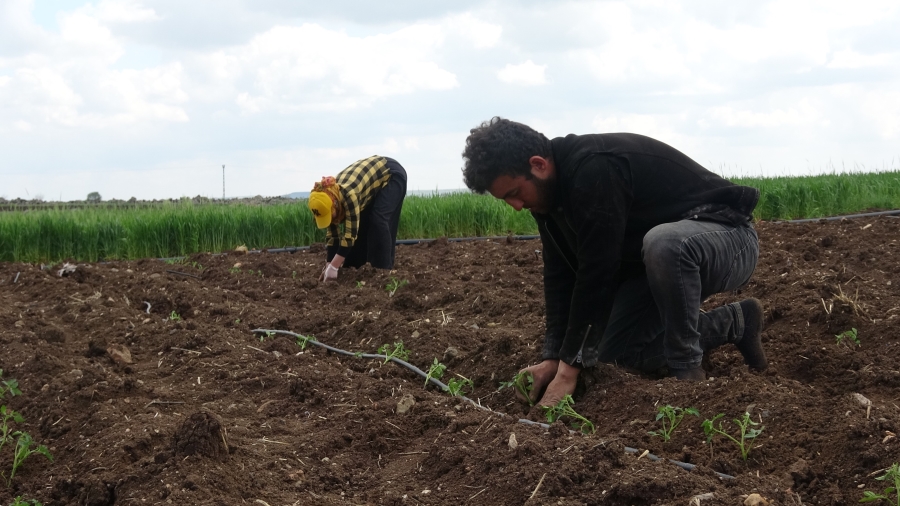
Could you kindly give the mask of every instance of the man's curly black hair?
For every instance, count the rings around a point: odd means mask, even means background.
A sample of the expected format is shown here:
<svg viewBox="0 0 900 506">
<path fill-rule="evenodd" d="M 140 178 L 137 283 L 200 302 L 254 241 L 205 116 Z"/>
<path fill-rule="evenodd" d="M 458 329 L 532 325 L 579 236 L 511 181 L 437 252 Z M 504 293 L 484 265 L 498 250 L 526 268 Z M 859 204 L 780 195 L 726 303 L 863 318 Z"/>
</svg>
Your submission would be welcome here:
<svg viewBox="0 0 900 506">
<path fill-rule="evenodd" d="M 532 177 L 529 159 L 533 156 L 552 158 L 552 151 L 549 139 L 541 133 L 526 125 L 495 116 L 491 120 L 481 123 L 478 127 L 471 129 L 462 155 L 465 161 L 462 171 L 465 184 L 476 193 L 485 194 L 498 176 L 504 175 Z"/>
</svg>

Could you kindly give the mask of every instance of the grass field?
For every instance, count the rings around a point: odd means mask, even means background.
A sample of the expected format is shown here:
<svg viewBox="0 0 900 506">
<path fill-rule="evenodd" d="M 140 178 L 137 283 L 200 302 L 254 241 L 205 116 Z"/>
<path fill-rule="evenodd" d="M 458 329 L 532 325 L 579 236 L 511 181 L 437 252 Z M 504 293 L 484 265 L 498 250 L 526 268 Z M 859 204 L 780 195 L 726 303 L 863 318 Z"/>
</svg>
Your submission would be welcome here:
<svg viewBox="0 0 900 506">
<path fill-rule="evenodd" d="M 324 233 L 316 228 L 303 200 L 278 205 L 195 205 L 189 200 L 142 207 L 87 206 L 74 209 L 56 208 L 0 213 L 0 261 L 27 262 L 55 262 L 67 259 L 86 261 L 182 256 L 197 252 L 220 252 L 243 244 L 252 249 L 301 246 L 324 240 Z M 900 171 L 859 174 L 834 174 L 817 176 L 731 179 L 736 183 L 760 188 L 761 198 L 754 214 L 757 219 L 766 220 L 823 217 L 879 209 L 900 209 Z M 535 222 L 527 212 L 516 212 L 504 203 L 489 196 L 456 193 L 430 196 L 409 196 L 404 203 L 398 239 L 537 234 Z"/>
</svg>

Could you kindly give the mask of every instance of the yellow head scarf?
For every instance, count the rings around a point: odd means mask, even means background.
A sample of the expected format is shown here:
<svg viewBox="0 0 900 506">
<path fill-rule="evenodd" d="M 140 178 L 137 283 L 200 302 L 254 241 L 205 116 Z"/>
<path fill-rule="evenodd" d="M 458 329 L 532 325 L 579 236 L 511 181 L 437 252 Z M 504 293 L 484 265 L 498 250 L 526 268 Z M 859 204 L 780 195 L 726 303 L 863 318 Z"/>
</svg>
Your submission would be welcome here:
<svg viewBox="0 0 900 506">
<path fill-rule="evenodd" d="M 332 210 L 334 205 L 341 206 L 340 187 L 336 182 L 335 178 L 331 176 L 325 176 L 321 181 L 314 184 L 314 187 L 310 194 L 308 205 L 315 218 L 317 227 L 321 229 L 328 227 L 332 221 Z"/>
</svg>

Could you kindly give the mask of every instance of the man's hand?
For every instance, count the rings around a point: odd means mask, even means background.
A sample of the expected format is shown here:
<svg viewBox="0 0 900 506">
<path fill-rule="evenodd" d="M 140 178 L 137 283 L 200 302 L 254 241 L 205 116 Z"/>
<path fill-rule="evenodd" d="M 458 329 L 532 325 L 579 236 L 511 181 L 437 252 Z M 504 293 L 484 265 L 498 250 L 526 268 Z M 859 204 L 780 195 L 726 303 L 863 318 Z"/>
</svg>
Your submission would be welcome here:
<svg viewBox="0 0 900 506">
<path fill-rule="evenodd" d="M 558 367 L 552 380 L 547 386 L 545 391 L 539 403 L 540 406 L 555 406 L 563 397 L 574 393 L 580 371 L 578 367 L 572 366 L 562 361 L 558 361 Z"/>
<path fill-rule="evenodd" d="M 333 266 L 331 263 L 327 263 L 321 274 L 318 281 L 336 281 L 338 274 L 338 268 Z"/>
<path fill-rule="evenodd" d="M 541 396 L 543 390 L 554 378 L 557 373 L 559 360 L 546 360 L 540 363 L 521 370 L 520 373 L 529 374 L 533 377 L 532 389 L 529 393 L 529 399 L 526 399 L 518 389 L 516 389 L 516 397 L 523 402 L 528 402 L 533 406 Z"/>
</svg>

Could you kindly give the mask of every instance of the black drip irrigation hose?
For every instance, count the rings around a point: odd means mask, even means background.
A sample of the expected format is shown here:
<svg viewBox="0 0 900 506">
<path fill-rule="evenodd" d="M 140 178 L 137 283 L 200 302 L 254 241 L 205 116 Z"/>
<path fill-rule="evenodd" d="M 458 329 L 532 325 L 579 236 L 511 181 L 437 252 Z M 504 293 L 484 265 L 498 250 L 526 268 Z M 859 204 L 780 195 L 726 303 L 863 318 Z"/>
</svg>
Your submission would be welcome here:
<svg viewBox="0 0 900 506">
<path fill-rule="evenodd" d="M 507 236 L 487 236 L 456 238 L 447 238 L 447 242 L 463 242 L 485 240 L 530 240 L 539 239 L 540 235 L 511 235 Z M 294 247 L 271 248 L 248 250 L 247 254 L 257 254 L 265 252 L 270 253 L 294 253 L 309 250 L 311 246 L 298 246 Z M 395 245 L 412 245 L 437 241 L 440 239 L 428 238 L 422 238 L 418 239 L 404 239 L 395 241 Z M 167 261 L 176 260 L 180 260 L 187 257 L 181 256 L 176 257 L 158 258 L 157 260 Z M 212 256 L 224 255 L 229 252 L 222 252 L 220 253 L 213 253 Z"/>
<path fill-rule="evenodd" d="M 484 240 L 530 240 L 539 239 L 540 235 L 511 235 L 507 236 L 484 236 L 456 238 L 447 238 L 447 242 L 464 242 Z M 258 253 L 264 251 L 271 253 L 284 253 L 282 252 L 293 253 L 299 251 L 308 250 L 311 246 L 300 246 L 298 247 L 272 248 L 263 250 L 252 250 L 247 253 Z M 439 239 L 431 238 L 420 238 L 416 239 L 403 239 L 394 241 L 396 245 L 412 245 L 437 241 Z"/>
<path fill-rule="evenodd" d="M 900 215 L 900 210 L 888 210 L 890 211 L 885 211 L 866 213 L 854 214 L 830 217 L 812 218 L 788 220 L 773 220 L 774 223 L 807 223 L 823 221 L 835 221 L 847 219 L 877 217 L 882 216 L 891 217 Z"/>
<path fill-rule="evenodd" d="M 435 378 L 429 377 L 427 373 L 410 363 L 396 357 L 379 354 L 357 353 L 351 352 L 330 346 L 312 338 L 288 331 L 281 330 L 253 329 L 253 333 L 282 334 L 305 340 L 309 344 L 321 347 L 329 351 L 342 355 L 360 358 L 369 358 L 389 360 L 407 368 L 440 388 L 445 392 L 450 389 L 447 385 Z M 689 471 L 695 469 L 695 465 L 671 459 L 664 459 L 647 452 L 642 452 L 640 457 L 646 457 L 653 462 L 667 460 L 677 466 Z M 495 411 L 465 396 L 459 395 L 458 398 L 469 403 L 476 408 L 496 415 L 502 418 L 512 418 L 507 414 Z M 549 429 L 549 424 L 519 418 L 516 422 L 528 425 L 538 426 L 544 429 Z M 716 476 L 723 479 L 734 479 L 734 477 L 723 473 L 715 472 Z M 640 450 L 625 446 L 624 451 L 631 454 L 637 454 Z M 570 434 L 577 432 L 569 430 Z"/>
</svg>

